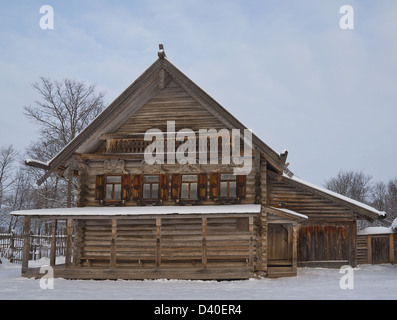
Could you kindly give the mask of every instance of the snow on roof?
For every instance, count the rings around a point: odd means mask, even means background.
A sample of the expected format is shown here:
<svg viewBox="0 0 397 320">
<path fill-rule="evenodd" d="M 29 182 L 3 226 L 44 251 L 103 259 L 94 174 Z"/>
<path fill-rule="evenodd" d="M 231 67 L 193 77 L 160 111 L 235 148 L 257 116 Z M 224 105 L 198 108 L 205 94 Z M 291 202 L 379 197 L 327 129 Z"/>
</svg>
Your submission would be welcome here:
<svg viewBox="0 0 397 320">
<path fill-rule="evenodd" d="M 191 214 L 220 214 L 257 213 L 261 212 L 261 205 L 249 204 L 244 204 L 242 205 L 233 205 L 183 206 L 137 206 L 115 207 L 89 207 L 67 208 L 42 209 L 18 211 L 11 212 L 11 215 L 22 216 L 98 216 L 102 215 L 106 216 L 127 215 L 152 215 Z"/>
<path fill-rule="evenodd" d="M 370 206 L 363 203 L 337 193 L 332 191 L 325 188 L 320 187 L 305 181 L 295 176 L 291 177 L 290 177 L 284 173 L 283 172 L 283 177 L 296 181 L 302 184 L 328 194 L 334 197 L 336 197 L 344 201 L 348 202 L 364 209 L 372 212 L 376 214 L 380 217 L 386 217 L 386 212 L 382 211 L 380 211 Z"/>
<path fill-rule="evenodd" d="M 288 209 L 280 208 L 274 208 L 278 210 L 294 216 L 304 219 L 308 219 L 308 216 L 304 215 Z"/>
<path fill-rule="evenodd" d="M 358 235 L 363 235 L 380 234 L 389 234 L 393 233 L 393 232 L 392 228 L 388 227 L 368 227 L 366 228 L 358 231 L 357 234 Z"/>
<path fill-rule="evenodd" d="M 394 219 L 392 223 L 391 228 L 394 232 L 397 232 L 397 218 L 395 219 Z"/>
</svg>

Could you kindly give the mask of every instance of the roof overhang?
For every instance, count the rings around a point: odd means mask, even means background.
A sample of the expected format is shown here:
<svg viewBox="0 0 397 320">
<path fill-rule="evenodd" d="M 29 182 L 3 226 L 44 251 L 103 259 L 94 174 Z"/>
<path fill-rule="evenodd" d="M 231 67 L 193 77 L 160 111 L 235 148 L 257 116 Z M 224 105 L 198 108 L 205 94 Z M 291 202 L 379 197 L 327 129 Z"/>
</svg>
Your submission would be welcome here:
<svg viewBox="0 0 397 320">
<path fill-rule="evenodd" d="M 85 218 L 94 217 L 98 218 L 127 217 L 147 216 L 170 215 L 206 215 L 229 214 L 233 215 L 238 214 L 257 214 L 261 212 L 261 205 L 249 204 L 243 204 L 239 205 L 216 205 L 194 206 L 126 206 L 114 207 L 110 206 L 106 207 L 86 207 L 64 208 L 41 209 L 17 211 L 11 212 L 11 215 L 18 216 L 22 216 L 40 218 L 63 219 L 76 218 Z"/>
</svg>

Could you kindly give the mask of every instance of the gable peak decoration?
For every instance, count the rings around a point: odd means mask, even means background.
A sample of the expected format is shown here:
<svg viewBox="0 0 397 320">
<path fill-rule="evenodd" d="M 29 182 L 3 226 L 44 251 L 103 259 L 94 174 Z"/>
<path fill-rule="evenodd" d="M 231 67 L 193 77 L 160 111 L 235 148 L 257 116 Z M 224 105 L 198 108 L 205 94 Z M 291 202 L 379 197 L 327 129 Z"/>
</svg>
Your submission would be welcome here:
<svg viewBox="0 0 397 320">
<path fill-rule="evenodd" d="M 166 56 L 164 49 L 164 48 L 163 44 L 159 44 L 159 47 L 158 56 L 160 59 L 164 59 Z"/>
</svg>

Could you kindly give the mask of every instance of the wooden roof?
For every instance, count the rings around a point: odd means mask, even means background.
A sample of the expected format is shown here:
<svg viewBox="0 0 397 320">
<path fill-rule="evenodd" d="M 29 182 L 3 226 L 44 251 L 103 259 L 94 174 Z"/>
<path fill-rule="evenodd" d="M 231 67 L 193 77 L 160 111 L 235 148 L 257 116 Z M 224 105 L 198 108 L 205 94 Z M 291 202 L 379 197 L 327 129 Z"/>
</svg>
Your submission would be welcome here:
<svg viewBox="0 0 397 320">
<path fill-rule="evenodd" d="M 75 153 L 92 152 L 101 145 L 100 136 L 120 127 L 126 120 L 131 117 L 142 107 L 162 90 L 170 81 L 174 81 L 184 90 L 196 100 L 209 112 L 224 125 L 226 129 L 239 129 L 242 131 L 247 128 L 242 123 L 171 63 L 166 57 L 159 58 L 98 116 L 77 136 L 52 159 L 47 164 L 33 160 L 26 161 L 26 164 L 43 169 L 48 170 L 47 174 L 37 182 L 40 184 L 48 177 L 50 173 L 56 171 L 61 167 L 66 168 L 71 157 Z M 271 166 L 275 168 L 279 173 L 282 173 L 286 160 L 287 152 L 280 155 L 272 149 L 253 133 L 252 138 L 253 146 L 259 150 Z"/>
</svg>

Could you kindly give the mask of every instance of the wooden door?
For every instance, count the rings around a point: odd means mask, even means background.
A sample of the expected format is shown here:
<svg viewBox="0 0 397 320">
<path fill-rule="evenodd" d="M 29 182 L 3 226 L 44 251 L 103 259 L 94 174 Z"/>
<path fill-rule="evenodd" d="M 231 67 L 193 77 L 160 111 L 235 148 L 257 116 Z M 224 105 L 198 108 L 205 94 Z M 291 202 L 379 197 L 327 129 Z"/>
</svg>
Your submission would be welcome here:
<svg viewBox="0 0 397 320">
<path fill-rule="evenodd" d="M 372 254 L 372 264 L 377 264 L 388 263 L 390 262 L 389 257 L 389 236 L 387 235 L 385 236 L 372 236 L 371 242 Z"/>
<path fill-rule="evenodd" d="M 268 261 L 269 265 L 273 264 L 277 264 L 283 261 L 291 260 L 291 254 L 292 250 L 290 250 L 289 232 L 283 225 L 277 224 L 268 224 Z"/>
</svg>

